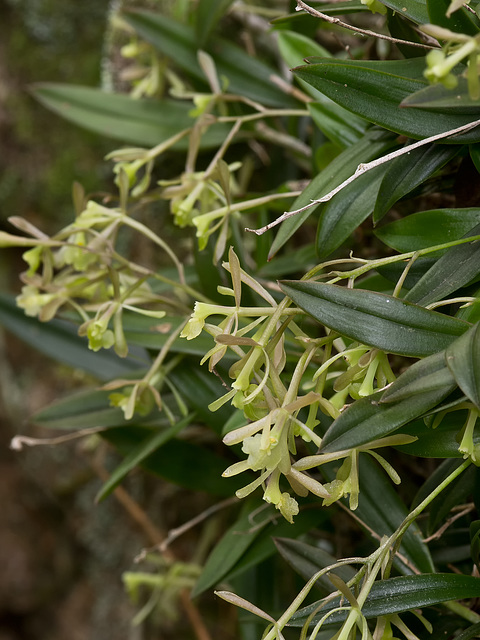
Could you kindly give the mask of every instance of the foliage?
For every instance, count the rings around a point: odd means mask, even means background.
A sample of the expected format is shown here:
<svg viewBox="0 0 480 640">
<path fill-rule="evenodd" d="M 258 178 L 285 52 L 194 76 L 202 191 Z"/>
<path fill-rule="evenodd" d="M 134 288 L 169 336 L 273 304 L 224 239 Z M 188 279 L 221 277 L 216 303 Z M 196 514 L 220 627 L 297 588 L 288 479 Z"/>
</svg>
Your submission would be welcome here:
<svg viewBox="0 0 480 640">
<path fill-rule="evenodd" d="M 53 428 L 98 429 L 125 457 L 98 497 L 104 499 L 137 464 L 183 487 L 244 500 L 233 522 L 211 552 L 193 591 L 195 596 L 217 584 L 239 586 L 239 595 L 223 590 L 218 595 L 269 622 L 264 638 L 298 637 L 335 640 L 446 637 L 477 638 L 480 618 L 473 607 L 479 595 L 477 489 L 480 443 L 476 425 L 480 410 L 479 256 L 480 222 L 478 175 L 480 168 L 479 2 L 365 0 L 292 6 L 203 1 L 178 5 L 176 18 L 145 10 L 125 11 L 114 19 L 129 39 L 121 52 L 132 63 L 124 75 L 133 80 L 129 97 L 71 85 L 38 84 L 33 91 L 39 100 L 71 121 L 128 144 L 110 153 L 117 191 L 101 199 L 90 199 L 78 183 L 74 187 L 75 220 L 51 237 L 22 218 L 10 220 L 24 235 L 1 232 L 2 247 L 21 246 L 28 266 L 16 304 L 30 317 L 17 323 L 18 312 L 5 300 L 0 309 L 2 322 L 25 336 L 34 322 L 39 332 L 38 347 L 70 363 L 83 338 L 83 368 L 96 372 L 103 387 L 60 402 L 37 415 L 37 422 Z M 308 582 L 282 611 L 263 611 L 286 596 L 271 574 L 268 592 L 253 603 L 237 578 L 259 568 L 276 550 Z M 340 507 L 353 515 L 369 534 L 340 552 L 334 534 Z M 384 44 L 383 48 L 349 37 L 347 26 Z M 377 34 L 358 25 L 374 11 Z M 422 473 L 423 459 L 440 459 L 433 474 Z M 240 27 L 252 49 L 247 53 L 234 36 Z M 156 595 L 170 583 L 163 577 L 151 581 Z M 264 518 L 256 517 L 260 492 L 268 510 Z M 76 337 L 55 317 L 79 324 Z M 273 17 L 272 35 L 254 31 Z M 150 582 L 141 574 L 127 577 L 130 585 Z M 323 599 L 312 602 L 311 589 L 319 588 Z M 156 255 L 149 260 L 146 246 L 154 246 Z M 283 67 L 296 67 L 285 78 Z"/>
</svg>

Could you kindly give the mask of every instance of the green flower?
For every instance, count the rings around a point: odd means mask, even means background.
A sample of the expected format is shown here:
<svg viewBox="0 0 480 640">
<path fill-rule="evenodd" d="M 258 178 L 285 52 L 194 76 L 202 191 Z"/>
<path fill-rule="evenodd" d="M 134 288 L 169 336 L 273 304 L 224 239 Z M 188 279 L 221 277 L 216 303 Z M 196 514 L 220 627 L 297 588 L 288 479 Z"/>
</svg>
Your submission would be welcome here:
<svg viewBox="0 0 480 640">
<path fill-rule="evenodd" d="M 100 318 L 89 322 L 86 333 L 89 341 L 89 349 L 90 349 L 96 352 L 103 348 L 108 349 L 112 347 L 115 342 L 114 332 L 108 329 L 108 319 Z"/>
<path fill-rule="evenodd" d="M 46 305 L 50 304 L 57 298 L 56 294 L 42 293 L 41 294 L 38 288 L 32 285 L 27 285 L 22 288 L 22 292 L 16 299 L 16 303 L 18 307 L 22 308 L 27 316 L 34 317 L 38 316 Z"/>
</svg>

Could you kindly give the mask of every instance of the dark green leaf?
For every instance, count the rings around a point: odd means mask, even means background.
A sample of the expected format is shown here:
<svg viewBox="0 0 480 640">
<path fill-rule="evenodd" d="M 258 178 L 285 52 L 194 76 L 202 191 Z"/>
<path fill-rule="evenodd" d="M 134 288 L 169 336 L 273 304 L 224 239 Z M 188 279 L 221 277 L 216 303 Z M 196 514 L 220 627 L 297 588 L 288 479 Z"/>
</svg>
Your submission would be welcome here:
<svg viewBox="0 0 480 640">
<path fill-rule="evenodd" d="M 432 144 L 423 146 L 397 158 L 389 164 L 378 192 L 373 217 L 375 225 L 384 216 L 397 201 L 410 192 L 416 187 L 424 182 L 439 169 L 453 158 L 459 151 L 458 147 L 450 145 L 440 145 Z"/>
<path fill-rule="evenodd" d="M 372 130 L 367 132 L 358 142 L 346 149 L 339 155 L 319 174 L 314 178 L 302 193 L 295 201 L 290 209 L 292 211 L 305 206 L 313 200 L 322 197 L 354 173 L 360 163 L 367 162 L 377 157 L 389 149 L 394 143 L 391 137 L 379 130 Z M 303 223 L 319 206 L 312 207 L 307 210 L 288 219 L 282 223 L 271 248 L 269 258 L 271 259 Z"/>
<path fill-rule="evenodd" d="M 229 478 L 222 478 L 222 474 L 228 462 L 208 449 L 187 441 L 174 439 L 167 442 L 144 460 L 140 463 L 142 468 L 175 484 L 193 491 L 204 491 L 213 495 L 229 497 L 241 486 L 245 479 L 237 477 Z M 102 433 L 102 437 L 106 439 L 114 445 L 123 456 L 128 455 L 133 448 L 143 439 L 148 432 L 143 428 L 133 426 L 116 429 L 110 429 Z"/>
<path fill-rule="evenodd" d="M 478 279 L 480 272 L 480 241 L 476 240 L 471 242 L 452 247 L 437 261 L 407 294 L 404 299 L 411 302 L 424 306 L 442 299 L 473 280 Z M 470 230 L 464 237 L 480 235 L 480 223 Z"/>
<path fill-rule="evenodd" d="M 296 75 L 351 112 L 385 128 L 412 138 L 421 139 L 448 131 L 472 122 L 471 116 L 459 114 L 448 114 L 440 112 L 432 114 L 416 108 L 403 109 L 399 106 L 405 98 L 426 86 L 426 81 L 422 76 L 425 63 L 423 57 L 399 61 L 362 61 L 326 59 L 294 69 Z M 480 140 L 480 126 L 457 136 L 450 142 L 476 142 Z"/>
<path fill-rule="evenodd" d="M 341 334 L 365 344 L 382 350 L 407 356 L 422 357 L 442 350 L 456 338 L 467 330 L 469 325 L 464 322 L 384 294 L 317 282 L 297 281 L 284 281 L 280 283 L 284 292 L 301 308 L 321 323 Z"/>
<path fill-rule="evenodd" d="M 217 68 L 218 76 L 228 78 L 228 92 L 243 95 L 268 106 L 281 107 L 298 106 L 298 102 L 275 85 L 270 79 L 277 71 L 258 59 L 248 55 L 239 47 L 225 40 L 216 37 L 205 49 L 213 58 Z M 149 42 L 193 78 L 205 83 L 205 77 L 198 62 L 194 28 L 187 25 L 181 24 L 163 14 L 137 10 L 124 12 L 122 15 L 127 22 L 143 38 Z"/>
<path fill-rule="evenodd" d="M 470 576 L 454 574 L 426 574 L 395 577 L 387 580 L 375 582 L 362 610 L 363 615 L 367 618 L 393 614 L 434 605 L 451 600 L 458 600 L 480 596 L 480 578 Z M 289 626 L 301 627 L 322 602 L 318 601 L 296 612 L 290 621 Z M 341 599 L 337 598 L 323 607 L 313 618 L 311 626 L 315 624 L 328 612 L 341 606 Z M 344 621 L 348 614 L 348 609 L 333 613 L 328 619 L 328 624 L 333 624 Z"/>
<path fill-rule="evenodd" d="M 451 14 L 450 18 L 447 18 L 446 13 L 451 3 L 451 0 L 426 0 L 427 9 L 429 18 L 428 22 L 460 33 L 474 36 L 478 34 L 479 30 L 478 25 L 478 21 L 475 16 L 471 14 L 462 7 Z"/>
<path fill-rule="evenodd" d="M 72 324 L 55 319 L 47 323 L 42 323 L 36 318 L 26 316 L 22 310 L 16 307 L 14 298 L 0 293 L 0 324 L 26 343 L 51 358 L 77 369 L 84 370 L 98 379 L 104 381 L 120 376 L 124 376 L 147 366 L 149 362 L 149 357 L 143 349 L 133 350 L 133 354 L 125 358 L 120 358 L 111 350 L 103 350 L 95 352 L 89 350 L 87 340 L 78 336 L 76 327 Z"/>
<path fill-rule="evenodd" d="M 464 209 L 441 209 L 419 212 L 395 221 L 375 230 L 375 235 L 381 239 L 384 243 L 402 253 L 414 251 L 460 239 L 471 229 L 480 222 L 480 208 L 468 208 Z"/>
<path fill-rule="evenodd" d="M 466 78 L 460 76 L 458 79 L 458 85 L 453 89 L 448 89 L 441 84 L 430 85 L 414 93 L 406 98 L 402 103 L 402 107 L 413 107 L 428 110 L 439 111 L 475 116 L 471 119 L 475 119 L 480 117 L 480 100 L 471 98 L 468 88 L 468 82 Z"/>
<path fill-rule="evenodd" d="M 112 473 L 99 492 L 96 497 L 96 501 L 99 502 L 108 496 L 120 484 L 130 471 L 141 464 L 144 460 L 168 441 L 174 437 L 192 421 L 192 414 L 179 421 L 175 424 L 165 429 L 155 432 L 143 440 L 134 448 L 129 453 L 122 462 Z"/>
<path fill-rule="evenodd" d="M 317 251 L 319 259 L 324 259 L 336 250 L 372 212 L 387 166 L 383 165 L 362 175 L 346 187 L 326 204 L 320 218 L 317 233 Z"/>
<path fill-rule="evenodd" d="M 470 145 L 469 150 L 470 152 L 470 156 L 478 172 L 480 173 L 480 144 L 472 144 L 474 145 Z"/>
<path fill-rule="evenodd" d="M 404 17 L 404 12 L 400 13 L 396 11 L 391 10 L 387 12 L 387 25 L 391 36 L 399 40 L 410 42 L 422 43 L 419 33 L 414 29 L 412 23 Z M 418 57 L 420 51 L 418 47 L 402 43 L 397 41 L 396 46 L 405 58 L 411 58 Z M 403 6 L 402 10 L 406 8 Z"/>
<path fill-rule="evenodd" d="M 193 126 L 195 120 L 188 115 L 192 105 L 185 101 L 162 100 L 161 102 L 143 99 L 134 99 L 124 95 L 107 93 L 93 88 L 65 84 L 43 83 L 32 86 L 32 93 L 43 105 L 70 121 L 78 125 L 105 136 L 125 142 L 150 148 Z M 219 146 L 229 131 L 229 127 L 220 123 L 211 126 L 202 138 L 201 147 L 206 148 L 214 148 Z M 187 150 L 190 139 L 186 136 L 173 147 L 178 150 Z"/>
<path fill-rule="evenodd" d="M 345 410 L 341 414 L 331 425 L 323 438 L 321 450 L 325 452 L 331 452 L 351 449 L 386 436 L 402 427 L 411 421 L 427 412 L 435 406 L 451 392 L 452 386 L 445 385 L 411 397 L 406 398 L 394 403 L 380 403 L 383 392 L 381 391 L 356 401 Z"/>
<path fill-rule="evenodd" d="M 390 8 L 402 16 L 409 19 L 417 24 L 424 24 L 429 22 L 429 18 L 426 5 L 425 0 L 381 0 L 382 4 Z"/>
<path fill-rule="evenodd" d="M 297 540 L 277 537 L 275 540 L 275 544 L 279 552 L 289 565 L 307 581 L 316 573 L 325 568 L 337 562 L 336 558 L 324 550 L 319 547 L 313 546 Z M 356 571 L 350 566 L 347 565 L 334 570 L 335 575 L 338 575 L 345 583 L 355 576 Z M 316 581 L 315 586 L 325 594 L 331 593 L 334 589 L 333 585 L 326 574 Z"/>
<path fill-rule="evenodd" d="M 334 143 L 342 148 L 346 148 L 358 142 L 368 127 L 368 123 L 358 118 L 352 119 L 352 114 L 338 106 L 328 98 L 322 96 L 323 99 L 308 104 L 308 108 L 314 122 L 324 135 Z"/>
<path fill-rule="evenodd" d="M 381 399 L 381 403 L 400 402 L 418 394 L 422 394 L 437 390 L 446 389 L 454 390 L 456 382 L 445 361 L 445 352 L 442 351 L 425 358 L 417 362 L 411 366 L 405 371 L 385 390 Z M 460 338 L 453 342 L 454 345 L 457 342 Z"/>
<path fill-rule="evenodd" d="M 403 452 L 413 456 L 429 458 L 463 458 L 463 454 L 458 451 L 459 444 L 458 435 L 465 423 L 467 416 L 466 411 L 457 411 L 448 414 L 444 417 L 439 425 L 434 429 L 426 424 L 424 420 L 418 420 L 402 428 L 402 433 L 414 435 L 419 439 L 410 444 L 400 446 L 396 448 Z M 480 444 L 480 434 L 474 433 L 473 440 L 475 446 Z"/>
<path fill-rule="evenodd" d="M 113 427 L 128 426 L 132 422 L 125 420 L 123 411 L 119 408 L 110 406 L 109 397 L 111 391 L 93 389 L 80 392 L 60 400 L 46 407 L 35 414 L 34 421 L 44 427 L 51 429 L 82 429 L 96 427 Z M 143 417 L 135 416 L 135 423 L 144 425 L 165 427 L 168 423 L 166 416 L 154 410 L 150 415 Z"/>
<path fill-rule="evenodd" d="M 446 350 L 446 362 L 458 385 L 465 395 L 480 409 L 480 323 L 477 323 L 463 335 L 453 342 Z"/>
</svg>

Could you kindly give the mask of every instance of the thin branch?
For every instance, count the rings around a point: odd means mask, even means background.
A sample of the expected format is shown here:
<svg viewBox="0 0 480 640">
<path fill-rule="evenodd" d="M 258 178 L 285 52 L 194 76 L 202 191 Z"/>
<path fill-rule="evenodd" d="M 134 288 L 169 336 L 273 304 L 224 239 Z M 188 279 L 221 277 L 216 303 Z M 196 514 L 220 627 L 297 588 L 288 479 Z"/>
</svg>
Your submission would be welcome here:
<svg viewBox="0 0 480 640">
<path fill-rule="evenodd" d="M 169 531 L 166 537 L 164 537 L 163 541 L 151 547 L 143 549 L 134 560 L 137 563 L 145 559 L 148 553 L 154 551 L 158 551 L 163 554 L 164 554 L 170 544 L 176 539 L 198 524 L 218 511 L 225 508 L 238 501 L 237 497 L 232 497 L 215 504 L 205 510 L 179 527 Z"/>
<path fill-rule="evenodd" d="M 359 28 L 344 22 L 338 18 L 330 16 L 311 7 L 301 0 L 297 0 L 297 11 L 302 9 L 313 16 L 324 20 L 330 23 L 350 30 L 365 36 L 386 40 L 396 44 L 402 44 L 427 49 L 438 48 L 427 44 L 399 39 L 383 34 L 382 34 L 366 29 Z"/>
<path fill-rule="evenodd" d="M 465 505 L 463 509 L 457 513 L 446 520 L 446 521 L 435 533 L 428 537 L 423 539 L 423 542 L 427 544 L 432 541 L 440 538 L 447 529 L 457 520 L 471 512 L 475 507 L 473 503 L 468 503 L 470 504 Z"/>
<path fill-rule="evenodd" d="M 318 199 L 313 200 L 308 204 L 296 210 L 286 212 L 272 222 L 258 229 L 254 229 L 246 228 L 245 230 L 261 235 L 289 218 L 310 208 L 319 204 L 327 202 L 347 186 L 363 174 L 371 170 L 396 158 L 409 153 L 415 149 L 448 137 L 457 135 L 468 131 L 480 125 L 480 119 L 451 130 L 437 134 L 416 142 L 368 163 L 358 165 L 356 171 L 348 178 L 324 196 Z"/>
</svg>

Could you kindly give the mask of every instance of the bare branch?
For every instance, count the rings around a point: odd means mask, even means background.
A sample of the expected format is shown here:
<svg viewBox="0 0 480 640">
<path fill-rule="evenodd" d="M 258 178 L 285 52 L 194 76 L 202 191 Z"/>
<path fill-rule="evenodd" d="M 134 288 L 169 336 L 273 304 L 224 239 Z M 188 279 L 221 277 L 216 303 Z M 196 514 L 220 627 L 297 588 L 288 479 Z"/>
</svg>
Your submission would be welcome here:
<svg viewBox="0 0 480 640">
<path fill-rule="evenodd" d="M 480 119 L 451 130 L 437 134 L 416 142 L 368 163 L 358 165 L 355 173 L 325 195 L 296 210 L 285 212 L 278 218 L 272 222 L 256 230 L 247 228 L 245 230 L 260 235 L 291 217 L 308 209 L 319 204 L 327 202 L 361 175 L 393 159 L 409 153 L 415 149 L 428 144 L 453 136 L 466 132 L 480 125 Z"/>
<path fill-rule="evenodd" d="M 427 49 L 438 48 L 427 44 L 398 39 L 388 35 L 378 33 L 370 30 L 359 28 L 344 22 L 338 18 L 325 14 L 311 7 L 301 0 L 297 0 L 297 11 L 302 9 L 313 16 L 324 20 L 330 23 L 350 30 L 365 36 L 386 40 L 396 44 L 402 44 Z"/>
</svg>

